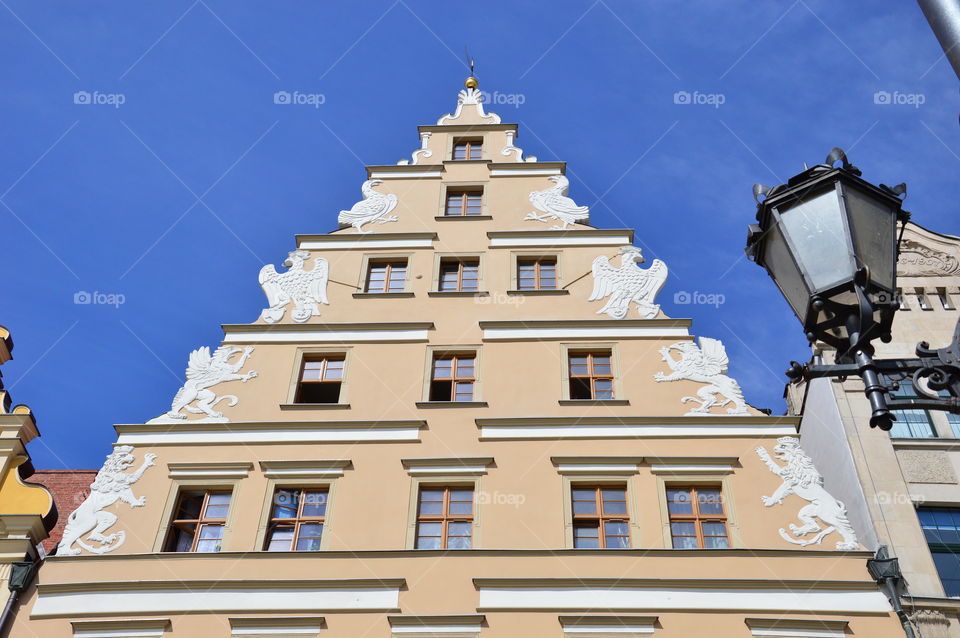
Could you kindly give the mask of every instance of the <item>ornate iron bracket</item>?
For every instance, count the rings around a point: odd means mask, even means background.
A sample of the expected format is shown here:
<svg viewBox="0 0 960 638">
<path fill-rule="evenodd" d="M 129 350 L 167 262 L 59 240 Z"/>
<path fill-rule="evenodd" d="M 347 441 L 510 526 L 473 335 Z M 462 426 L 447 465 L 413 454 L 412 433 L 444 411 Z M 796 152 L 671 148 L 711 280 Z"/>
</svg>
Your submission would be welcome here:
<svg viewBox="0 0 960 638">
<path fill-rule="evenodd" d="M 932 350 L 927 342 L 921 342 L 916 349 L 917 358 L 903 359 L 872 359 L 872 352 L 858 351 L 854 362 L 829 365 L 809 363 L 803 365 L 793 361 L 786 375 L 795 382 L 827 377 L 843 379 L 852 376 L 860 376 L 865 382 L 865 393 L 870 400 L 873 413 L 870 420 L 871 427 L 879 427 L 884 430 L 891 429 L 896 418 L 889 410 L 920 409 L 943 411 L 960 414 L 960 321 L 958 321 L 951 344 L 944 348 Z M 899 388 L 900 384 L 909 379 L 917 398 L 889 397 L 890 392 Z M 944 391 L 948 393 L 948 397 L 940 396 Z"/>
</svg>

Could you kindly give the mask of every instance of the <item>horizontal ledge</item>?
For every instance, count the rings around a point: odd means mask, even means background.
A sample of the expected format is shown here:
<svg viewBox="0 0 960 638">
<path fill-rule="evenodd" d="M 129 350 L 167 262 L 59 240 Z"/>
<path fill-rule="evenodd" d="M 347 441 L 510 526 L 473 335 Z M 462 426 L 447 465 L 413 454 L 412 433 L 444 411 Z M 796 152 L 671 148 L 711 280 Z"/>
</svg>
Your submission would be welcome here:
<svg viewBox="0 0 960 638">
<path fill-rule="evenodd" d="M 239 422 L 207 423 L 200 421 L 187 421 L 175 424 L 116 424 L 115 428 L 118 433 L 154 433 L 165 432 L 218 431 L 229 432 L 263 430 L 313 430 L 364 429 L 371 430 L 401 428 L 426 428 L 427 422 L 421 419 L 405 419 L 401 420 L 351 420 L 329 421 L 299 421 Z"/>
<path fill-rule="evenodd" d="M 570 294 L 570 290 L 563 288 L 558 289 L 545 289 L 531 290 L 515 289 L 506 291 L 508 295 L 527 296 L 543 296 L 566 295 Z"/>
<path fill-rule="evenodd" d="M 604 400 L 586 399 L 565 399 L 557 401 L 560 406 L 625 406 L 630 405 L 629 400 L 623 399 L 608 399 Z"/>
<path fill-rule="evenodd" d="M 534 328 L 554 328 L 558 329 L 577 328 L 611 327 L 680 328 L 689 328 L 692 324 L 692 320 L 685 318 L 665 318 L 663 319 L 622 319 L 618 320 L 604 319 L 571 319 L 549 320 L 536 319 L 524 320 L 480 320 L 478 323 L 481 329 Z"/>
<path fill-rule="evenodd" d="M 681 589 L 695 589 L 707 586 L 717 588 L 738 589 L 773 588 L 808 590 L 879 592 L 876 582 L 872 580 L 823 580 L 774 578 L 770 579 L 702 578 L 677 579 L 641 578 L 624 578 L 618 577 L 602 578 L 546 578 L 472 578 L 475 587 L 492 587 L 518 589 L 547 587 L 556 588 L 656 588 L 667 587 Z"/>
<path fill-rule="evenodd" d="M 474 614 L 472 615 L 391 615 L 387 617 L 388 621 L 391 626 L 418 627 L 429 625 L 479 625 L 485 622 L 486 618 L 484 614 Z"/>
<path fill-rule="evenodd" d="M 431 322 L 397 322 L 391 323 L 277 324 L 256 324 L 224 325 L 224 343 L 311 343 L 414 342 L 427 341 L 429 332 L 435 325 Z"/>
<path fill-rule="evenodd" d="M 493 219 L 493 215 L 442 215 L 433 217 L 437 221 L 465 221 L 469 220 L 478 221 L 489 221 Z"/>
<path fill-rule="evenodd" d="M 367 233 L 347 232 L 341 232 L 337 234 L 309 235 L 296 235 L 296 241 L 298 249 L 311 250 L 331 250 L 397 248 L 432 248 L 434 241 L 437 237 L 437 233 L 432 232 L 396 233 L 385 233 L 371 232 Z"/>
<path fill-rule="evenodd" d="M 420 429 L 426 428 L 426 421 L 419 420 L 401 421 L 342 421 L 207 423 L 188 422 L 174 425 L 119 424 L 115 426 L 118 436 L 117 445 L 211 444 L 218 445 L 232 444 L 382 442 L 419 442 Z"/>
<path fill-rule="evenodd" d="M 352 294 L 353 298 L 361 299 L 362 298 L 412 298 L 416 295 L 412 292 L 354 292 Z"/>
<path fill-rule="evenodd" d="M 488 407 L 488 403 L 485 401 L 472 401 L 468 402 L 464 401 L 460 402 L 454 401 L 420 401 L 415 404 L 417 408 L 424 409 L 447 408 L 484 408 Z"/>
<path fill-rule="evenodd" d="M 403 587 L 407 584 L 405 578 L 312 579 L 256 579 L 206 579 L 188 580 L 176 579 L 152 581 L 98 581 L 71 583 L 42 583 L 37 585 L 37 590 L 40 595 L 91 591 L 170 591 L 174 590 L 193 591 L 266 589 L 267 588 L 282 590 L 303 588 L 320 589 L 333 589 L 346 587 L 359 589 L 393 587 Z"/>
<path fill-rule="evenodd" d="M 490 295 L 489 291 L 428 291 L 428 297 L 485 297 Z"/>
<path fill-rule="evenodd" d="M 250 462 L 224 462 L 204 463 L 167 463 L 168 478 L 246 478 L 254 465 Z"/>
<path fill-rule="evenodd" d="M 221 324 L 224 332 L 230 334 L 238 334 L 254 332 L 300 332 L 323 331 L 328 332 L 361 331 L 408 330 L 433 329 L 435 325 L 431 320 L 426 322 L 353 322 L 319 323 L 247 324 Z"/>
<path fill-rule="evenodd" d="M 346 409 L 351 409 L 351 405 L 344 403 L 285 403 L 279 404 L 280 410 L 323 410 Z"/>
</svg>

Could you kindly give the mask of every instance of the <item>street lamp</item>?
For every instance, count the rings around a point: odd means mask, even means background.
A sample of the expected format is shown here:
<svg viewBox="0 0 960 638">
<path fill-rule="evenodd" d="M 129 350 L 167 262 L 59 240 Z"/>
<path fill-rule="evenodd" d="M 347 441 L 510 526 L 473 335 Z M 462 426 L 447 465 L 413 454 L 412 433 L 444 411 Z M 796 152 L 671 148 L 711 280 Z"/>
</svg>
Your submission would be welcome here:
<svg viewBox="0 0 960 638">
<path fill-rule="evenodd" d="M 889 343 L 892 320 L 899 304 L 896 293 L 896 270 L 899 236 L 910 215 L 901 208 L 906 186 L 876 186 L 862 179 L 860 170 L 849 163 L 843 150 L 834 148 L 823 163 L 807 169 L 776 188 L 754 185 L 758 223 L 749 226 L 746 252 L 751 259 L 766 269 L 802 324 L 809 342 L 823 342 L 837 350 L 836 365 L 801 365 L 793 361 L 787 374 L 794 380 L 857 375 L 863 379 L 872 410 L 870 426 L 890 430 L 895 420 L 890 409 L 922 408 L 960 412 L 957 396 L 960 391 L 960 322 L 951 347 L 934 351 L 924 342 L 917 347 L 917 359 L 874 360 L 873 338 Z M 889 392 L 909 376 L 920 398 L 888 397 Z M 948 390 L 951 398 L 939 397 L 941 390 Z"/>
</svg>

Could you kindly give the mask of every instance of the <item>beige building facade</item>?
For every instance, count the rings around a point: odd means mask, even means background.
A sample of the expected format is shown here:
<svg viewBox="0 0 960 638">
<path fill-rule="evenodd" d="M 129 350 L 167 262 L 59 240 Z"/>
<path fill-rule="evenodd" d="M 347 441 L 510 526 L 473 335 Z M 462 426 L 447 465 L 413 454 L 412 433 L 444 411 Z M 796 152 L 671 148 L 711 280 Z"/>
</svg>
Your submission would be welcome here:
<svg viewBox="0 0 960 638">
<path fill-rule="evenodd" d="M 691 320 L 666 317 L 655 298 L 668 281 L 668 264 L 641 256 L 631 229 L 596 229 L 566 181 L 564 162 L 539 162 L 517 146 L 517 127 L 488 112 L 471 77 L 451 113 L 419 129 L 420 146 L 397 164 L 369 166 L 359 202 L 339 213 L 340 230 L 326 235 L 299 235 L 287 261 L 259 272 L 266 304 L 251 324 L 225 325 L 223 343 L 191 352 L 185 382 L 167 410 L 144 424 L 118 424 L 115 447 L 23 604 L 10 637 L 193 636 L 603 637 L 778 636 L 783 637 L 902 636 L 902 628 L 865 566 L 872 552 L 855 534 L 797 441 L 798 417 L 768 416 L 746 403 L 718 340 L 690 335 Z M 824 503 L 816 533 L 797 515 L 814 502 Z"/>
<path fill-rule="evenodd" d="M 800 440 L 829 483 L 837 486 L 836 495 L 847 504 L 851 520 L 865 545 L 874 548 L 885 544 L 891 555 L 899 558 L 905 581 L 903 603 L 921 636 L 960 636 L 960 495 L 960 416 L 942 412 L 915 410 L 898 411 L 896 424 L 889 434 L 869 427 L 870 410 L 859 378 L 840 382 L 821 378 L 808 387 L 793 385 L 787 388 L 788 403 L 795 414 L 803 411 Z M 876 342 L 877 358 L 914 357 L 917 343 L 925 341 L 937 349 L 950 342 L 957 326 L 960 285 L 960 237 L 939 234 L 911 223 L 904 230 L 898 267 L 898 285 L 902 301 L 893 324 L 893 340 L 888 344 Z M 914 397 L 912 388 L 902 386 L 898 394 Z"/>
</svg>

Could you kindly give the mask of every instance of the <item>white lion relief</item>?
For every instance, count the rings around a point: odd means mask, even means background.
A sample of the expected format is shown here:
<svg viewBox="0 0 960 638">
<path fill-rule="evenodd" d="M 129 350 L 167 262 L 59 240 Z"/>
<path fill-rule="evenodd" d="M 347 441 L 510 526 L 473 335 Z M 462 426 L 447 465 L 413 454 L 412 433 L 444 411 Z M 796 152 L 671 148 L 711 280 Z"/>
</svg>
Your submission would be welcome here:
<svg viewBox="0 0 960 638">
<path fill-rule="evenodd" d="M 775 457 L 787 464 L 781 466 L 773 460 L 763 447 L 757 447 L 756 452 L 771 471 L 783 480 L 782 485 L 770 496 L 762 496 L 761 500 L 766 508 L 781 503 L 786 496 L 794 494 L 810 503 L 799 510 L 798 517 L 802 525 L 792 524 L 788 526 L 794 537 L 790 536 L 784 528 L 780 528 L 779 533 L 788 542 L 802 546 L 821 543 L 824 537 L 835 531 L 839 532 L 843 539 L 836 544 L 837 550 L 856 550 L 860 547 L 854 531 L 847 518 L 844 504 L 828 493 L 823 486 L 823 479 L 810 458 L 801 448 L 798 440 L 793 437 L 780 437 L 774 448 Z M 816 534 L 811 538 L 803 540 L 799 538 L 808 534 Z M 827 527 L 822 527 L 815 519 L 820 519 Z"/>
<path fill-rule="evenodd" d="M 669 376 L 659 372 L 653 378 L 659 382 L 686 380 L 707 384 L 697 391 L 697 396 L 682 397 L 681 402 L 692 402 L 700 404 L 688 412 L 686 416 L 709 414 L 711 408 L 734 404 L 726 409 L 729 415 L 744 415 L 748 413 L 743 393 L 737 381 L 727 375 L 729 360 L 722 342 L 716 339 L 699 337 L 699 347 L 694 342 L 681 342 L 659 349 L 660 355 L 673 371 Z M 682 355 L 678 361 L 671 353 L 674 349 Z M 724 400 L 720 401 L 716 395 L 724 396 Z"/>
<path fill-rule="evenodd" d="M 239 380 L 245 382 L 259 375 L 255 370 L 244 374 L 238 373 L 254 350 L 252 346 L 245 347 L 236 363 L 230 363 L 230 359 L 236 354 L 241 352 L 240 348 L 228 346 L 221 346 L 211 355 L 209 347 L 205 346 L 191 352 L 186 373 L 187 380 L 174 397 L 170 411 L 147 422 L 148 424 L 175 423 L 185 420 L 187 416 L 181 410 L 196 414 L 205 414 L 206 417 L 196 422 L 225 422 L 229 420 L 220 412 L 214 410 L 215 405 L 221 401 L 228 400 L 231 407 L 237 404 L 238 398 L 234 395 L 218 396 L 208 388 L 224 382 Z M 189 405 L 195 402 L 194 406 Z"/>
<path fill-rule="evenodd" d="M 79 555 L 83 549 L 95 554 L 103 554 L 114 550 L 121 546 L 125 539 L 125 532 L 121 530 L 111 534 L 103 534 L 119 520 L 116 514 L 102 510 L 120 500 L 133 508 L 145 506 L 145 497 L 135 497 L 130 486 L 141 478 L 146 469 L 155 465 L 156 454 L 146 453 L 142 464 L 136 471 L 124 472 L 134 464 L 133 446 L 124 445 L 116 447 L 112 453 L 106 457 L 105 463 L 90 486 L 90 493 L 81 505 L 68 517 L 63 536 L 57 548 L 57 555 Z M 89 545 L 81 538 L 85 536 L 88 541 L 100 543 L 97 547 Z"/>
<path fill-rule="evenodd" d="M 293 302 L 292 320 L 297 323 L 304 323 L 312 317 L 321 315 L 317 303 L 329 304 L 326 291 L 328 282 L 329 266 L 327 259 L 320 257 L 314 259 L 313 268 L 309 271 L 304 270 L 304 265 L 311 255 L 308 251 L 296 250 L 289 253 L 288 258 L 283 264 L 289 270 L 279 274 L 273 264 L 264 265 L 260 271 L 258 280 L 268 300 L 268 307 L 261 312 L 261 318 L 268 323 L 274 323 L 282 319 L 287 305 Z"/>
</svg>

